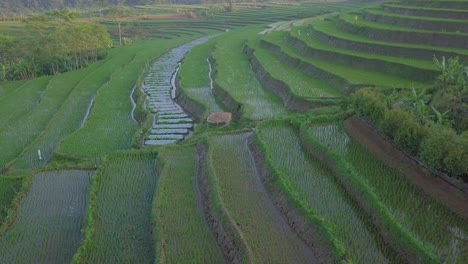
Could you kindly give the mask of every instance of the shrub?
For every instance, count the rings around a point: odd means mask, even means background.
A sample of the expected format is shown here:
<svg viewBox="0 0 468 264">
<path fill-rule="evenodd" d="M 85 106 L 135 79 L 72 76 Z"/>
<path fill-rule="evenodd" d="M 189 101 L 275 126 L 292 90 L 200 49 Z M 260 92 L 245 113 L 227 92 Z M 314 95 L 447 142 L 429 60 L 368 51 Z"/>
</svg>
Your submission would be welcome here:
<svg viewBox="0 0 468 264">
<path fill-rule="evenodd" d="M 387 112 L 386 112 L 382 121 L 380 124 L 380 127 L 385 135 L 392 139 L 394 139 L 396 134 L 400 127 L 405 121 L 406 120 L 411 118 L 411 116 L 408 112 L 398 109 L 393 109 Z"/>
<path fill-rule="evenodd" d="M 394 138 L 398 145 L 413 155 L 416 155 L 419 151 L 420 146 L 423 141 L 428 134 L 429 130 L 427 126 L 421 125 L 419 123 L 412 115 L 408 114 L 408 118 L 406 118 L 402 121 L 398 130 L 397 130 Z"/>
<path fill-rule="evenodd" d="M 444 159 L 448 154 L 453 144 L 456 140 L 457 136 L 453 130 L 449 128 L 439 126 L 435 126 L 421 145 L 420 158 L 429 166 L 435 169 L 440 170 L 444 169 Z M 454 155 L 455 153 L 451 154 Z"/>
<path fill-rule="evenodd" d="M 443 162 L 445 169 L 451 176 L 460 177 L 466 182 L 468 179 L 468 132 L 464 132 L 463 134 L 458 136 L 453 139 L 455 140 L 451 142 L 446 140 L 448 146 L 448 150 L 447 154 L 443 160 Z"/>
<path fill-rule="evenodd" d="M 372 90 L 368 88 L 363 88 L 365 89 L 361 89 L 354 94 L 352 98 L 352 104 L 357 113 L 361 116 L 367 117 L 376 124 L 379 124 L 383 118 L 387 110 L 385 98 L 383 94 Z"/>
</svg>

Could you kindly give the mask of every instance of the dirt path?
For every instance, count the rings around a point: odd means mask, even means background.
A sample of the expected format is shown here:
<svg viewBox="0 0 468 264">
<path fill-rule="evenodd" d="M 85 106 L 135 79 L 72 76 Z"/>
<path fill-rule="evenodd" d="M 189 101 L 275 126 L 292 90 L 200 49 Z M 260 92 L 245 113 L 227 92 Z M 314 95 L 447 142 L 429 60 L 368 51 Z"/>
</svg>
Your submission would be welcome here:
<svg viewBox="0 0 468 264">
<path fill-rule="evenodd" d="M 420 188 L 426 193 L 440 202 L 456 213 L 465 218 L 468 218 L 468 195 L 445 181 L 433 175 L 421 167 L 414 161 L 383 138 L 382 136 L 372 129 L 357 117 L 353 116 L 345 121 L 345 127 L 348 134 L 359 142 L 372 152 L 377 157 L 385 162 L 389 166 L 396 167 L 402 171 L 404 176 L 411 182 Z"/>
</svg>

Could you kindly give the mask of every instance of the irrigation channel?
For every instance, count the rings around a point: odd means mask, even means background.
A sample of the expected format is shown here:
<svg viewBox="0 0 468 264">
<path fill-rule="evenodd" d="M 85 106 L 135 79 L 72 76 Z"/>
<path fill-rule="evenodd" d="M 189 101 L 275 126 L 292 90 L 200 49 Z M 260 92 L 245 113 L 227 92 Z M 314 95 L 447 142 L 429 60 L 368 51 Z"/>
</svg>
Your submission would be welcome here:
<svg viewBox="0 0 468 264">
<path fill-rule="evenodd" d="M 144 81 L 143 89 L 147 96 L 147 106 L 153 115 L 153 121 L 152 128 L 149 133 L 145 138 L 145 145 L 164 145 L 174 143 L 185 138 L 193 127 L 193 120 L 184 111 L 181 106 L 175 102 L 175 92 L 176 88 L 175 79 L 180 66 L 180 63 L 184 57 L 192 48 L 205 42 L 211 37 L 207 36 L 177 47 L 155 61 Z"/>
</svg>

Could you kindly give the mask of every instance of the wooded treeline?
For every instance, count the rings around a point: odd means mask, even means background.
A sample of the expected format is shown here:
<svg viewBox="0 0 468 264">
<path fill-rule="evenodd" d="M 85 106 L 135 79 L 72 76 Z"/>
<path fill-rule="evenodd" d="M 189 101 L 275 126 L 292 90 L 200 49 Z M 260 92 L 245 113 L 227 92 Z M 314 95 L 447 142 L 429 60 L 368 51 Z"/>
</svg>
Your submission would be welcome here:
<svg viewBox="0 0 468 264">
<path fill-rule="evenodd" d="M 7 11 L 18 12 L 22 10 L 47 10 L 69 8 L 92 7 L 116 5 L 130 5 L 128 6 L 136 5 L 161 4 L 189 4 L 212 3 L 218 3 L 231 2 L 230 0 L 0 0 L 0 10 Z M 248 0 L 243 2 L 249 2 Z M 255 0 L 251 1 L 255 3 Z M 231 1 L 234 2 L 238 1 Z"/>
<path fill-rule="evenodd" d="M 67 11 L 55 12 L 32 17 L 24 21 L 26 30 L 26 34 L 19 36 L 0 34 L 0 80 L 16 80 L 33 78 L 38 76 L 55 74 L 71 70 L 79 69 L 105 56 L 106 49 L 112 45 L 112 41 L 109 34 L 104 26 L 95 23 L 76 21 L 73 14 Z"/>
</svg>

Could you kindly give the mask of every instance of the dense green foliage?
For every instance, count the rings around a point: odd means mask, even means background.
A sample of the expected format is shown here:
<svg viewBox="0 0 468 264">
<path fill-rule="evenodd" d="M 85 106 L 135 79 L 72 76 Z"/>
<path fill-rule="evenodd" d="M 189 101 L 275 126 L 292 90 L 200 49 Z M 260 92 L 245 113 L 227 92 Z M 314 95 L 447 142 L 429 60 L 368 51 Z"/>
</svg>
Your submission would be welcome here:
<svg viewBox="0 0 468 264">
<path fill-rule="evenodd" d="M 73 19 L 73 13 L 66 11 L 61 12 L 55 12 L 29 18 L 25 21 L 26 34 L 22 36 L 13 36 L 4 34 L 0 34 L 0 80 L 13 80 L 33 78 L 42 75 L 49 75 L 82 68 L 103 57 L 107 48 L 111 46 L 111 39 L 105 27 L 91 22 L 80 22 Z"/>
<path fill-rule="evenodd" d="M 468 173 L 468 165 L 466 161 L 468 157 L 468 143 L 466 139 L 466 131 L 458 135 L 450 125 L 444 125 L 438 117 L 435 109 L 433 115 L 429 115 L 429 110 L 424 110 L 429 107 L 424 102 L 422 98 L 415 97 L 416 94 L 413 89 L 412 97 L 407 95 L 406 100 L 403 93 L 396 98 L 392 98 L 395 94 L 387 96 L 379 92 L 368 89 L 363 89 L 356 92 L 353 96 L 352 101 L 352 105 L 357 114 L 368 119 L 389 138 L 394 141 L 402 148 L 411 154 L 419 157 L 432 168 L 445 172 L 454 177 L 462 177 L 465 181 Z"/>
</svg>

